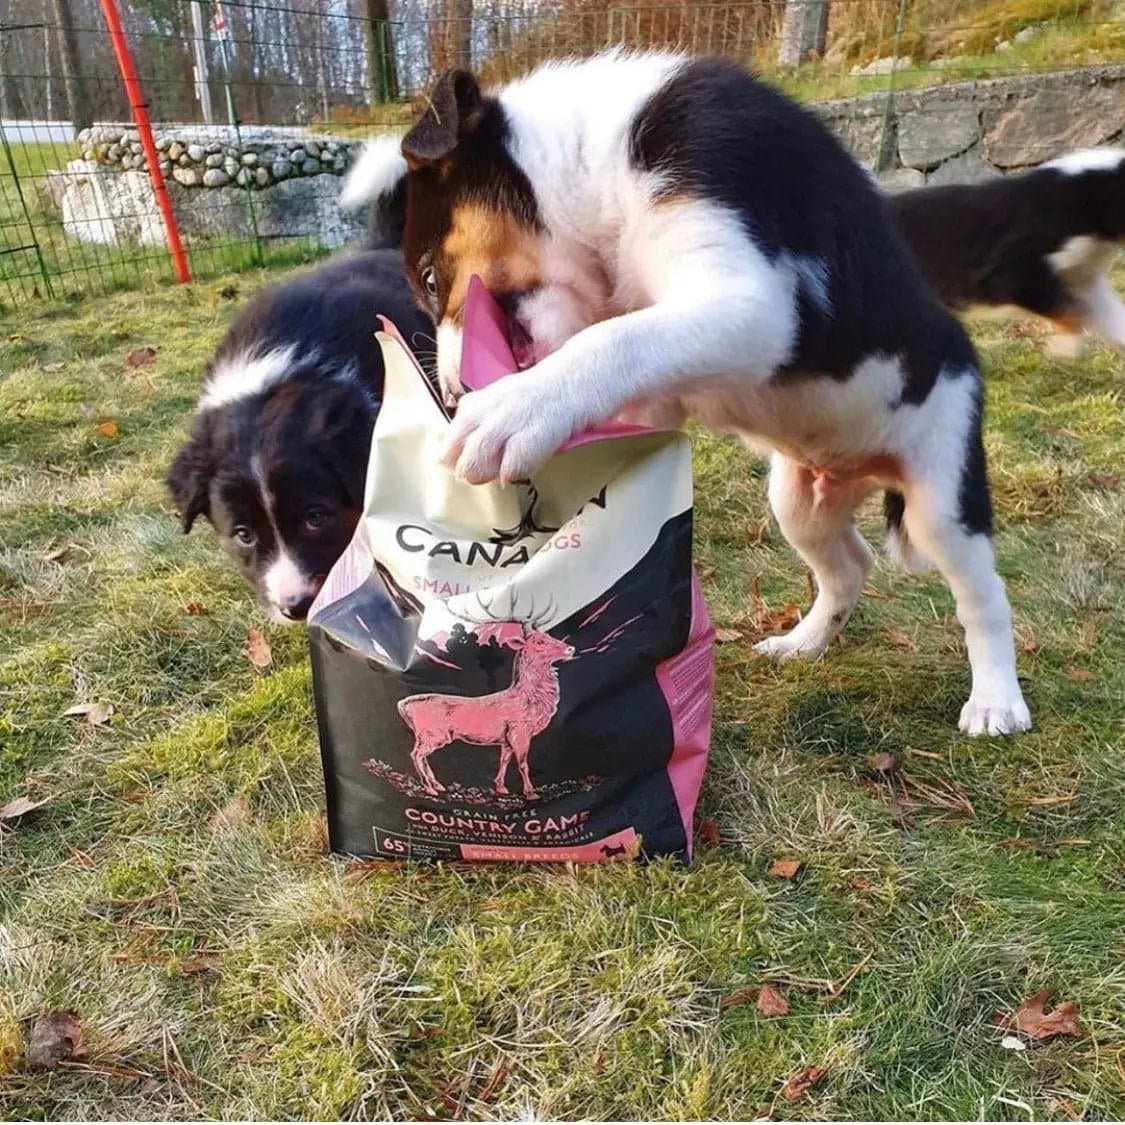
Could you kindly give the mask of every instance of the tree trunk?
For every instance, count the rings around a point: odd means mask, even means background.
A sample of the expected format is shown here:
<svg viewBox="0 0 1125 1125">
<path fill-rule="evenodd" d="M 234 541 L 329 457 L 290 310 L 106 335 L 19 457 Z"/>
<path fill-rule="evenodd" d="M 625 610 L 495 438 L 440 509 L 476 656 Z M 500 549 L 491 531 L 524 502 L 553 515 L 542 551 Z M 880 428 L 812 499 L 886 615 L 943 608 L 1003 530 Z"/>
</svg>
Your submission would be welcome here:
<svg viewBox="0 0 1125 1125">
<path fill-rule="evenodd" d="M 69 117 L 76 133 L 92 124 L 89 104 L 85 96 L 74 24 L 70 0 L 52 0 L 57 30 L 62 75 Z"/>
<path fill-rule="evenodd" d="M 786 0 L 778 59 L 781 66 L 796 67 L 824 53 L 829 9 L 829 0 Z"/>
<path fill-rule="evenodd" d="M 368 79 L 372 104 L 394 101 L 398 96 L 397 70 L 391 25 L 389 19 L 388 0 L 365 0 L 368 66 Z"/>
<path fill-rule="evenodd" d="M 472 42 L 473 0 L 447 0 L 446 7 L 447 37 L 454 66 L 466 69 L 472 68 L 471 46 Z"/>
</svg>

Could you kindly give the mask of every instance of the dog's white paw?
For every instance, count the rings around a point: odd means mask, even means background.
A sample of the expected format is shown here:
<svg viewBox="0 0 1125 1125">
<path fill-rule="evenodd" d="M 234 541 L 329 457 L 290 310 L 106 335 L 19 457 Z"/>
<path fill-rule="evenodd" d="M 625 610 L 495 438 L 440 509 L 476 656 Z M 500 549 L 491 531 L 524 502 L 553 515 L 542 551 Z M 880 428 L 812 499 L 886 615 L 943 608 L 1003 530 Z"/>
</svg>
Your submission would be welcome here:
<svg viewBox="0 0 1125 1125">
<path fill-rule="evenodd" d="M 1029 710 L 1018 690 L 1014 696 L 1001 698 L 971 697 L 962 709 L 959 722 L 959 729 L 970 737 L 993 736 L 1018 733 L 1030 729 L 1032 724 Z"/>
<path fill-rule="evenodd" d="M 781 662 L 796 659 L 816 659 L 823 655 L 827 647 L 826 641 L 805 631 L 800 624 L 788 633 L 767 638 L 754 645 L 754 650 L 759 654 Z"/>
<path fill-rule="evenodd" d="M 526 478 L 554 452 L 571 434 L 571 421 L 561 403 L 544 401 L 533 375 L 515 375 L 464 396 L 460 401 L 442 455 L 442 462 L 471 484 L 482 484 L 498 479 L 503 483 Z"/>
</svg>

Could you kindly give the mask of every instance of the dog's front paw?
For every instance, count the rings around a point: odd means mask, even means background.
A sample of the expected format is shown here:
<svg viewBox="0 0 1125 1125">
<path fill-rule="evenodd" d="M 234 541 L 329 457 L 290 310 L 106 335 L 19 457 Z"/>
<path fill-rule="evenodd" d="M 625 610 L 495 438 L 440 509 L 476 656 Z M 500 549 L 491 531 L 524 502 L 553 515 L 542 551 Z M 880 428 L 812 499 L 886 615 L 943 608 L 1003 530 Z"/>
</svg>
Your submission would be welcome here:
<svg viewBox="0 0 1125 1125">
<path fill-rule="evenodd" d="M 1013 697 L 994 698 L 972 695 L 961 711 L 959 729 L 970 737 L 992 736 L 1018 733 L 1030 729 L 1032 724 L 1029 710 L 1018 690 Z"/>
<path fill-rule="evenodd" d="M 515 375 L 461 398 L 442 455 L 443 463 L 454 470 L 457 476 L 472 484 L 481 484 L 498 479 L 504 484 L 526 478 L 554 452 L 572 433 L 570 421 L 561 404 L 544 400 L 531 376 Z"/>
<path fill-rule="evenodd" d="M 831 638 L 826 638 L 812 634 L 809 630 L 803 628 L 804 621 L 788 633 L 767 638 L 754 645 L 755 652 L 780 662 L 796 659 L 816 659 L 823 655 Z"/>
</svg>

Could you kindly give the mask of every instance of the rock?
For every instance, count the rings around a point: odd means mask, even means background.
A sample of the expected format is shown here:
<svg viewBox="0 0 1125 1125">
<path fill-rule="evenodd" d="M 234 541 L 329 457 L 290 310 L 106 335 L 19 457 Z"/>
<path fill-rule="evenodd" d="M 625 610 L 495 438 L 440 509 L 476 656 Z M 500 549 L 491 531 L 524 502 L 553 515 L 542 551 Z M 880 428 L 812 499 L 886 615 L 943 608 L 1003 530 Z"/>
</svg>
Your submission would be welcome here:
<svg viewBox="0 0 1125 1125">
<path fill-rule="evenodd" d="M 196 163 L 202 163 L 206 154 L 204 148 L 198 144 L 189 144 L 187 148 L 187 154 L 191 162 Z"/>
<path fill-rule="evenodd" d="M 954 183 L 975 183 L 999 177 L 1000 173 L 983 159 L 980 146 L 976 145 L 970 150 L 957 156 L 941 165 L 929 175 L 927 182 L 936 185 Z"/>
<path fill-rule="evenodd" d="M 155 141 L 155 146 L 158 152 L 164 153 L 168 151 L 173 141 L 167 136 L 158 136 Z"/>
<path fill-rule="evenodd" d="M 161 160 L 159 163 L 159 169 L 162 175 L 166 178 L 171 175 L 172 166 L 167 160 Z"/>
<path fill-rule="evenodd" d="M 181 155 L 185 152 L 184 146 L 178 141 L 171 141 L 167 148 L 168 159 L 172 161 L 177 161 Z"/>
<path fill-rule="evenodd" d="M 94 158 L 94 149 L 87 147 L 82 149 L 81 153 L 82 159 L 88 161 Z"/>
<path fill-rule="evenodd" d="M 215 168 L 223 166 L 223 157 L 221 153 L 215 153 L 206 155 L 204 163 L 207 168 Z"/>
<path fill-rule="evenodd" d="M 85 144 L 91 139 L 91 127 L 86 127 L 79 131 L 76 139 L 81 144 Z"/>
<path fill-rule="evenodd" d="M 135 141 L 131 141 L 129 146 L 131 151 L 136 155 L 140 155 L 143 154 L 144 150 L 143 146 L 139 139 Z"/>
<path fill-rule="evenodd" d="M 307 159 L 301 166 L 301 171 L 305 176 L 318 174 L 323 171 L 319 160 L 315 160 Z"/>
<path fill-rule="evenodd" d="M 211 188 L 223 187 L 230 182 L 230 178 L 226 172 L 219 168 L 211 168 L 204 172 L 203 181 L 204 187 Z"/>
<path fill-rule="evenodd" d="M 278 159 L 273 162 L 270 170 L 274 180 L 283 180 L 290 176 L 292 171 L 292 167 L 288 161 L 284 159 Z"/>
<path fill-rule="evenodd" d="M 996 53 L 1002 53 L 1012 49 L 1012 43 L 1008 40 L 1002 40 L 996 43 L 995 48 Z"/>
<path fill-rule="evenodd" d="M 295 148 L 290 151 L 288 156 L 289 160 L 293 165 L 298 167 L 302 165 L 306 158 L 306 151 L 302 148 Z"/>
<path fill-rule="evenodd" d="M 254 169 L 254 178 L 257 185 L 264 188 L 270 184 L 271 178 L 269 170 L 263 166 L 259 166 Z"/>
<path fill-rule="evenodd" d="M 1044 87 L 998 110 L 985 112 L 985 153 L 989 163 L 1002 169 L 1033 166 L 1073 149 L 1096 146 L 1105 142 L 1125 128 L 1125 101 L 1120 87 L 1087 83 L 1085 88 L 1060 88 Z"/>
<path fill-rule="evenodd" d="M 1013 38 L 1013 43 L 1018 44 L 1024 44 L 1037 37 L 1039 30 L 1038 26 L 1033 25 L 1022 28 Z"/>
<path fill-rule="evenodd" d="M 165 236 L 150 179 L 145 173 L 130 171 L 107 175 L 94 164 L 72 160 L 60 178 L 62 188 L 60 208 L 64 231 L 68 237 L 84 242 L 111 245 L 123 242 L 145 245 L 164 245 Z"/>
<path fill-rule="evenodd" d="M 174 181 L 186 187 L 196 186 L 199 182 L 199 176 L 195 169 L 188 167 L 181 167 L 177 166 L 172 173 Z"/>
<path fill-rule="evenodd" d="M 222 166 L 228 177 L 234 177 L 237 173 L 240 167 L 239 161 L 233 157 L 229 156 L 224 156 Z"/>
<path fill-rule="evenodd" d="M 980 138 L 980 126 L 977 108 L 971 105 L 944 105 L 936 101 L 932 108 L 907 112 L 900 117 L 898 124 L 898 150 L 902 164 L 907 167 L 926 171 L 938 167 L 941 163 L 967 150 Z"/>
<path fill-rule="evenodd" d="M 119 144 L 115 143 L 106 151 L 106 158 L 109 162 L 116 163 L 121 159 L 122 154 L 122 150 Z"/>
<path fill-rule="evenodd" d="M 186 152 L 181 153 L 176 162 L 179 167 L 188 167 L 192 164 L 190 158 Z"/>
<path fill-rule="evenodd" d="M 336 155 L 340 148 L 339 142 L 333 141 L 329 141 L 325 146 L 326 150 L 332 155 Z"/>
<path fill-rule="evenodd" d="M 253 181 L 251 170 L 247 168 L 240 168 L 235 177 L 235 181 L 238 186 L 244 188 L 249 188 Z"/>
<path fill-rule="evenodd" d="M 346 155 L 339 154 L 334 158 L 332 168 L 334 173 L 341 174 L 347 170 L 348 166 L 348 161 Z"/>
<path fill-rule="evenodd" d="M 205 151 L 206 155 L 212 155 L 221 154 L 223 150 L 223 146 L 219 143 L 213 142 L 205 145 Z"/>
<path fill-rule="evenodd" d="M 864 66 L 854 66 L 851 71 L 852 76 L 877 76 L 888 75 L 895 71 L 907 70 L 913 67 L 913 60 L 908 56 L 900 58 L 896 61 L 895 56 L 886 56 L 872 61 Z"/>
<path fill-rule="evenodd" d="M 257 154 L 253 152 L 246 152 L 241 155 L 240 161 L 243 166 L 252 168 L 258 164 L 259 158 Z"/>
<path fill-rule="evenodd" d="M 322 164 L 332 165 L 334 161 L 334 155 L 326 149 L 320 153 L 319 159 Z"/>
<path fill-rule="evenodd" d="M 320 146 L 316 141 L 308 141 L 305 145 L 305 150 L 309 158 L 315 160 L 319 160 L 321 151 Z"/>
<path fill-rule="evenodd" d="M 127 152 L 122 157 L 120 163 L 122 170 L 130 170 L 133 166 L 133 159 L 132 154 Z"/>
<path fill-rule="evenodd" d="M 924 173 L 912 168 L 898 168 L 877 175 L 877 180 L 881 189 L 890 194 L 922 186 L 927 181 Z"/>
<path fill-rule="evenodd" d="M 858 162 L 869 168 L 874 168 L 878 162 L 883 133 L 883 122 L 881 114 L 875 114 L 868 116 L 853 116 L 849 114 L 844 116 L 827 118 L 825 122 Z"/>
</svg>

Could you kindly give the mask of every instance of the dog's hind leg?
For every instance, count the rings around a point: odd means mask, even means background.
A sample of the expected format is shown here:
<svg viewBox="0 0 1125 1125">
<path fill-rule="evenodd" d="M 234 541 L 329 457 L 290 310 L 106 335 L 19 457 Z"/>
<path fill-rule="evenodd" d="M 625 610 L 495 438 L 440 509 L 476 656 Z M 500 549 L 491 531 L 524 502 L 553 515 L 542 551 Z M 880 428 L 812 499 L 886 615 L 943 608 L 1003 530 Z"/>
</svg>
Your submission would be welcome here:
<svg viewBox="0 0 1125 1125">
<path fill-rule="evenodd" d="M 1114 290 L 1107 277 L 1102 275 L 1097 278 L 1085 299 L 1087 309 L 1085 320 L 1089 327 L 1104 337 L 1108 342 L 1119 347 L 1125 347 L 1125 305 Z"/>
<path fill-rule="evenodd" d="M 863 482 L 852 482 L 829 494 L 817 488 L 817 474 L 777 452 L 772 455 L 768 498 L 783 535 L 812 570 L 817 584 L 817 597 L 805 618 L 789 633 L 765 639 L 754 647 L 759 653 L 783 660 L 799 656 L 813 658 L 820 656 L 846 623 L 874 561 L 870 550 L 852 523 L 853 511 L 862 498 Z"/>
<path fill-rule="evenodd" d="M 911 542 L 934 563 L 952 591 L 965 636 L 972 676 L 971 696 L 960 713 L 960 729 L 971 736 L 1006 734 L 1029 729 L 1032 723 L 1017 678 L 1010 608 L 1003 582 L 996 570 L 991 533 L 991 514 L 979 409 L 968 411 L 968 431 L 963 442 L 955 443 L 953 433 L 935 426 L 929 449 L 921 449 L 905 468 L 903 519 Z M 944 459 L 932 455 L 940 441 L 948 452 Z M 948 457 L 949 450 L 956 450 L 955 458 Z"/>
</svg>

